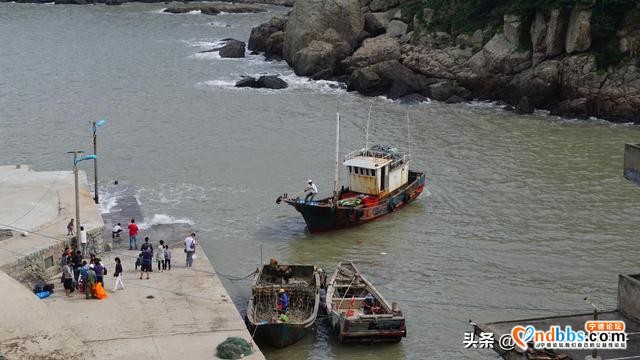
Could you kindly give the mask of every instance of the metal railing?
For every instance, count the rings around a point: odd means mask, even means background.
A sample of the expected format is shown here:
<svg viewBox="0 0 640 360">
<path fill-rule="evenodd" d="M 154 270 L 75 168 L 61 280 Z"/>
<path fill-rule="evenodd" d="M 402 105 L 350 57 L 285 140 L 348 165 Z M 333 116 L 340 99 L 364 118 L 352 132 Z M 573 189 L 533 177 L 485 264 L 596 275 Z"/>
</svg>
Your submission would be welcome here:
<svg viewBox="0 0 640 360">
<path fill-rule="evenodd" d="M 411 156 L 409 153 L 401 152 L 396 152 L 380 151 L 369 149 L 362 148 L 351 152 L 344 156 L 344 161 L 346 161 L 358 157 L 373 157 L 375 158 L 391 160 L 390 166 L 393 168 L 400 164 L 405 163 L 411 160 Z"/>
</svg>

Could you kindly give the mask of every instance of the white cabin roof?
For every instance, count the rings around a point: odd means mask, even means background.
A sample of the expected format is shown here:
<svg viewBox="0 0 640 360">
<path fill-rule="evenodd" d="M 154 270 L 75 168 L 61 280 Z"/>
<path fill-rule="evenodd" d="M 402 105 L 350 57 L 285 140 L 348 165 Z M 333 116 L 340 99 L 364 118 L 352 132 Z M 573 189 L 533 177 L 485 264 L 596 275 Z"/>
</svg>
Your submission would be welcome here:
<svg viewBox="0 0 640 360">
<path fill-rule="evenodd" d="M 356 156 L 344 161 L 344 166 L 350 166 L 368 169 L 378 169 L 391 162 L 392 160 L 388 158 L 369 157 L 361 156 Z"/>
</svg>

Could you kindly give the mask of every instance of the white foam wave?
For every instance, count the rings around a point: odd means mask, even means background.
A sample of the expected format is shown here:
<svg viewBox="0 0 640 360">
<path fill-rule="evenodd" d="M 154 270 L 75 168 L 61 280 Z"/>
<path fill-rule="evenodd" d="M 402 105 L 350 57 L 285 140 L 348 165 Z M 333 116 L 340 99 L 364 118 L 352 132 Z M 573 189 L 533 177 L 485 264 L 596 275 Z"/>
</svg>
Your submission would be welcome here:
<svg viewBox="0 0 640 360">
<path fill-rule="evenodd" d="M 118 204 L 118 200 L 125 192 L 125 190 L 117 190 L 112 187 L 108 186 L 104 186 L 99 188 L 100 194 L 100 201 L 98 206 L 102 214 L 111 213 Z M 116 210 L 117 213 L 120 210 Z"/>
<path fill-rule="evenodd" d="M 150 13 L 157 14 L 169 14 L 164 11 L 168 8 L 161 8 L 159 9 L 158 9 L 150 11 Z"/>
<path fill-rule="evenodd" d="M 247 75 L 231 74 L 232 78 L 220 79 L 204 81 L 197 84 L 211 87 L 232 89 L 240 91 L 259 91 L 266 92 L 298 90 L 308 90 L 341 94 L 347 94 L 346 87 L 338 82 L 326 80 L 314 80 L 304 77 L 298 76 L 292 73 L 280 74 L 274 73 L 270 75 L 278 75 L 280 78 L 288 83 L 288 88 L 276 90 L 263 88 L 236 88 L 235 83 Z M 255 78 L 265 75 L 264 73 L 249 75 Z"/>
<path fill-rule="evenodd" d="M 203 84 L 212 87 L 235 87 L 235 85 L 236 81 L 230 80 L 209 80 L 211 81 L 206 81 L 200 84 Z"/>
<path fill-rule="evenodd" d="M 192 225 L 195 223 L 191 219 L 187 218 L 177 218 L 170 215 L 164 214 L 154 214 L 149 220 L 139 224 L 140 229 L 147 229 L 154 225 L 169 224 L 185 224 Z"/>
<path fill-rule="evenodd" d="M 193 54 L 189 56 L 190 58 L 201 59 L 222 59 L 218 51 L 215 51 L 211 52 L 201 52 Z"/>
<path fill-rule="evenodd" d="M 189 40 L 183 40 L 182 42 L 191 47 L 207 48 L 218 47 L 222 46 L 228 41 L 219 40 L 197 39 L 193 39 Z"/>
</svg>

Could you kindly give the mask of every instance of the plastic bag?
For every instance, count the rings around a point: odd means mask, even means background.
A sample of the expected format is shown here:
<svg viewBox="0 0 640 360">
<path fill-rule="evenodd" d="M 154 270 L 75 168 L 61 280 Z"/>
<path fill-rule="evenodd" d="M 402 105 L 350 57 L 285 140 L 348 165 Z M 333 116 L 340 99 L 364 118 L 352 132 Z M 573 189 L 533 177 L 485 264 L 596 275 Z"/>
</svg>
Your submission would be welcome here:
<svg viewBox="0 0 640 360">
<path fill-rule="evenodd" d="M 97 282 L 95 286 L 95 294 L 97 299 L 106 299 L 108 296 L 101 283 Z"/>
<path fill-rule="evenodd" d="M 195 254 L 193 254 L 192 257 L 193 260 L 196 260 L 197 259 L 197 255 Z"/>
</svg>

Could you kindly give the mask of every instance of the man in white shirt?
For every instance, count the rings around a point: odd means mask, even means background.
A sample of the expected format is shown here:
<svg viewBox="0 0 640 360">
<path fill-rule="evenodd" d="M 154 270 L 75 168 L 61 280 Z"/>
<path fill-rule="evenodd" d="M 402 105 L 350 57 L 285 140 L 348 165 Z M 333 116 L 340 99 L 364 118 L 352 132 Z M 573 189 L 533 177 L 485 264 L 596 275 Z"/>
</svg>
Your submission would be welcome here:
<svg viewBox="0 0 640 360">
<path fill-rule="evenodd" d="M 119 239 L 120 235 L 120 234 L 123 230 L 120 223 L 118 223 L 113 227 L 112 232 L 112 239 L 115 239 L 117 236 Z"/>
<path fill-rule="evenodd" d="M 185 246 L 184 250 L 186 254 L 186 267 L 192 267 L 193 261 L 193 256 L 195 252 L 196 241 L 195 239 L 196 233 L 192 233 L 184 240 Z"/>
<path fill-rule="evenodd" d="M 82 225 L 80 228 L 79 238 L 81 246 L 82 254 L 83 257 L 86 257 L 86 251 L 88 243 L 86 231 Z"/>
<path fill-rule="evenodd" d="M 304 192 L 308 192 L 305 198 L 305 202 L 312 201 L 314 197 L 318 192 L 317 186 L 311 181 L 313 180 L 308 180 L 307 186 L 305 187 Z"/>
</svg>

